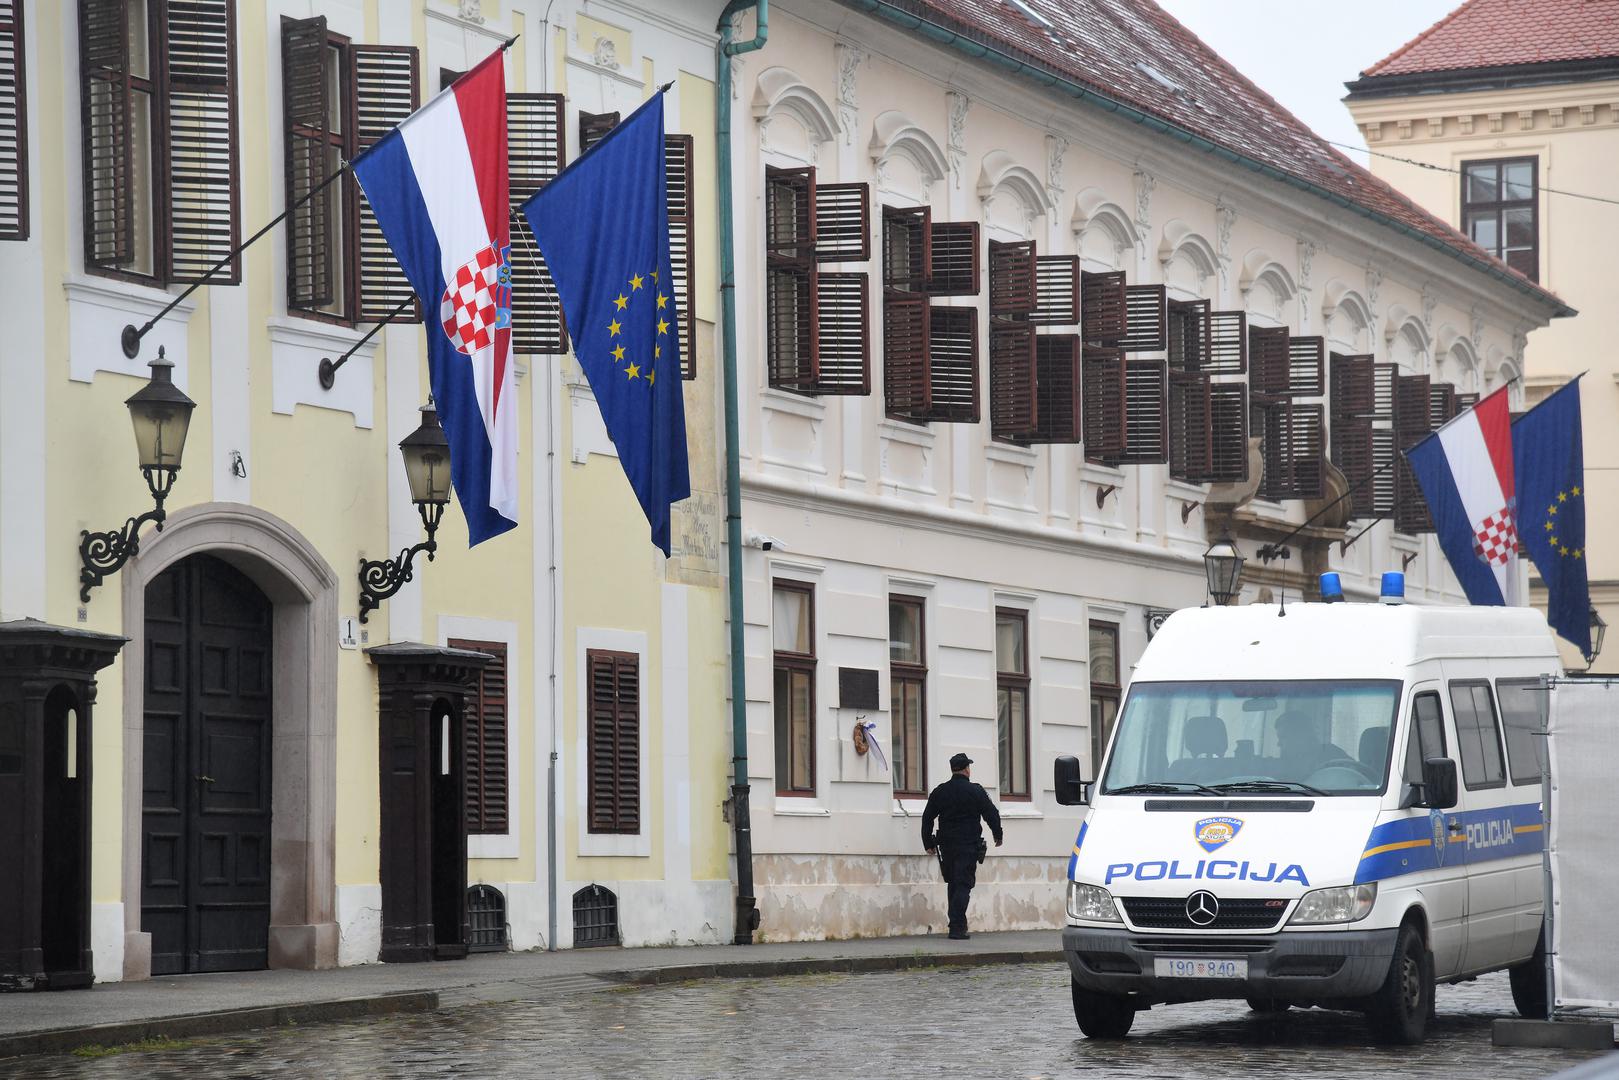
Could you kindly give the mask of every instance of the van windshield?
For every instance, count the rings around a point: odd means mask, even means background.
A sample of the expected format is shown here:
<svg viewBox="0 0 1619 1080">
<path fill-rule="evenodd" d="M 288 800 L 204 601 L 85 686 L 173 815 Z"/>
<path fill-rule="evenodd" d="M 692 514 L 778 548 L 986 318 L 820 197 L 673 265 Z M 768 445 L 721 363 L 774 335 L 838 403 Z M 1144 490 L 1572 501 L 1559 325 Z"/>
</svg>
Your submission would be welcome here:
<svg viewBox="0 0 1619 1080">
<path fill-rule="evenodd" d="M 1238 792 L 1360 796 L 1385 790 L 1393 727 L 1401 688 L 1398 681 L 1289 680 L 1137 683 L 1132 686 L 1118 723 L 1102 789 L 1104 794 L 1159 793 L 1210 795 Z"/>
</svg>

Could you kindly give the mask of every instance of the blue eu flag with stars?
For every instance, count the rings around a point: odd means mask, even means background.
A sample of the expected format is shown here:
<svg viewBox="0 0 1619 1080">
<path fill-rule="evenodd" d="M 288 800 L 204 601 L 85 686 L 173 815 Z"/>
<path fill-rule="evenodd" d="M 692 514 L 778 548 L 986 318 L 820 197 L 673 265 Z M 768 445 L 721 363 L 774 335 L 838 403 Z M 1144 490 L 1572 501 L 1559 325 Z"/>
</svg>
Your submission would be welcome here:
<svg viewBox="0 0 1619 1080">
<path fill-rule="evenodd" d="M 1513 454 L 1520 537 L 1545 584 L 1548 597 L 1548 621 L 1551 627 L 1590 660 L 1589 590 L 1586 557 L 1585 490 L 1579 383 L 1576 377 L 1512 424 Z"/>
<path fill-rule="evenodd" d="M 663 93 L 653 96 L 521 207 L 556 285 L 577 358 L 586 375 L 626 475 L 651 527 L 651 539 L 667 556 L 670 551 L 670 505 L 690 496 L 678 318 L 670 257 L 665 168 Z"/>
</svg>

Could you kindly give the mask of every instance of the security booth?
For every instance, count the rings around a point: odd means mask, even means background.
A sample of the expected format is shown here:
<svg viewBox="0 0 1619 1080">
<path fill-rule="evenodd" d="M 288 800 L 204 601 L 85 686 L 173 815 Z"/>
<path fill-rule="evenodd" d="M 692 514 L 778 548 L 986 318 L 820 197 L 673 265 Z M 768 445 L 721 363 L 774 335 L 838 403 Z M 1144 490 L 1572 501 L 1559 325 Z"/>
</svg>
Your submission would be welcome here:
<svg viewBox="0 0 1619 1080">
<path fill-rule="evenodd" d="M 91 713 L 96 694 L 96 673 L 113 662 L 128 638 L 24 620 L 0 622 L 0 990 L 71 989 L 89 987 L 94 980 L 90 928 Z"/>
<path fill-rule="evenodd" d="M 484 653 L 412 643 L 394 643 L 365 650 L 377 669 L 379 690 L 380 878 L 382 901 L 382 962 L 405 962 L 464 958 L 468 952 L 466 803 L 465 798 L 464 726 L 466 701 L 480 670 L 494 658 Z"/>
</svg>

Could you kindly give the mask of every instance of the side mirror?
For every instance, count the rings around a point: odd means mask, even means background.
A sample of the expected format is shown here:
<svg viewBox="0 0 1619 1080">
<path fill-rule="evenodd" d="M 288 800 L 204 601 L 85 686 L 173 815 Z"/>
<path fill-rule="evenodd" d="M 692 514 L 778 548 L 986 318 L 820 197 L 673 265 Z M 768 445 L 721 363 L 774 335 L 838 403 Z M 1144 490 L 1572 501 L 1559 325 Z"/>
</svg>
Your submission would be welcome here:
<svg viewBox="0 0 1619 1080">
<path fill-rule="evenodd" d="M 1435 809 L 1445 810 L 1456 806 L 1459 801 L 1457 767 L 1454 760 L 1446 758 L 1427 758 L 1423 764 L 1423 781 L 1422 804 Z"/>
<path fill-rule="evenodd" d="M 1054 768 L 1054 785 L 1056 800 L 1061 805 L 1088 805 L 1087 786 L 1081 775 L 1080 763 L 1076 757 L 1067 755 L 1056 757 Z"/>
</svg>

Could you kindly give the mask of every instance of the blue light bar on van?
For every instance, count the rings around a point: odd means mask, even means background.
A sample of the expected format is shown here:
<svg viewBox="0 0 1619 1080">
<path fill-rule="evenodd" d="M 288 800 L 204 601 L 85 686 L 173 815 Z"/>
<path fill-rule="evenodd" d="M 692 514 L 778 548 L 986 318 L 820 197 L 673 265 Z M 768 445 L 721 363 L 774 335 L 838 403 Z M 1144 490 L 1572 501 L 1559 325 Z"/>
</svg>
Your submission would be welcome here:
<svg viewBox="0 0 1619 1080">
<path fill-rule="evenodd" d="M 1380 603 L 1396 605 L 1405 603 L 1405 581 L 1403 572 L 1383 572 L 1381 579 Z"/>
<path fill-rule="evenodd" d="M 1323 603 L 1339 603 L 1345 601 L 1339 572 L 1327 572 L 1320 575 L 1320 592 Z"/>
</svg>

